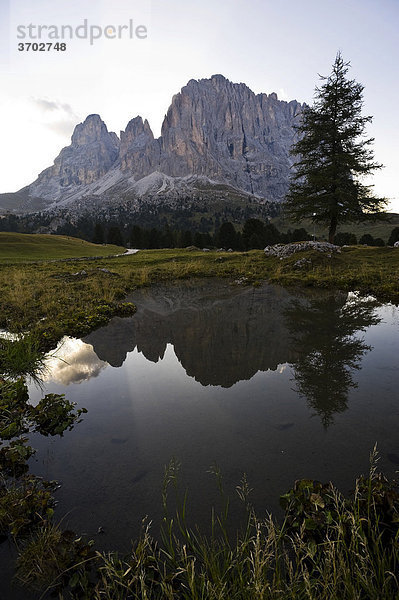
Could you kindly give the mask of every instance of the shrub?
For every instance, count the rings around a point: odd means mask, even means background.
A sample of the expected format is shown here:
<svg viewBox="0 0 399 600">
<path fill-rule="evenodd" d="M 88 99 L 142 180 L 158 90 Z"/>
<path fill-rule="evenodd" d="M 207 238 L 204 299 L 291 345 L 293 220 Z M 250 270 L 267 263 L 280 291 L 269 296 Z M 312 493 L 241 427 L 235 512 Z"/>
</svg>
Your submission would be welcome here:
<svg viewBox="0 0 399 600">
<path fill-rule="evenodd" d="M 357 239 L 355 234 L 347 232 L 340 232 L 336 234 L 334 242 L 335 244 L 340 246 L 347 245 L 356 245 L 357 243 Z"/>
</svg>

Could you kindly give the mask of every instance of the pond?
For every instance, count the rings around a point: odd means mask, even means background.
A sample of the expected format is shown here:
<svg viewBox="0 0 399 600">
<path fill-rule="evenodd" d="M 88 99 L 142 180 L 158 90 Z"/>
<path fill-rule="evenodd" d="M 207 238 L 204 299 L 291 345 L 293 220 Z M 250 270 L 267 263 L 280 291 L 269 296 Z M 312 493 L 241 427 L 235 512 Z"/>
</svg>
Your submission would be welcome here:
<svg viewBox="0 0 399 600">
<path fill-rule="evenodd" d="M 135 317 L 115 320 L 81 340 L 66 339 L 49 361 L 43 391 L 31 384 L 31 397 L 37 402 L 45 392 L 64 393 L 68 399 L 89 410 L 82 422 L 59 439 L 34 436 L 32 445 L 39 450 L 30 464 L 32 472 L 63 483 L 57 494 L 59 518 L 63 518 L 63 525 L 90 536 L 99 548 L 129 550 L 130 541 L 138 536 L 144 516 L 152 523 L 153 535 L 157 537 L 162 514 L 161 495 L 164 466 L 174 457 L 181 463 L 180 484 L 182 492 L 188 489 L 188 519 L 207 528 L 212 506 L 221 504 L 211 465 L 217 464 L 222 472 L 225 490 L 231 498 L 231 525 L 237 528 L 245 515 L 235 490 L 245 472 L 252 491 L 252 502 L 260 517 L 269 511 L 280 518 L 279 496 L 291 488 L 295 480 L 303 477 L 333 482 L 345 493 L 353 489 L 355 477 L 369 470 L 369 453 L 377 442 L 380 456 L 379 467 L 391 477 L 399 467 L 399 309 L 391 304 L 380 305 L 371 298 L 362 298 L 355 293 L 298 291 L 271 286 L 243 287 L 226 281 L 200 280 L 137 290 L 130 298 L 138 307 Z"/>
</svg>

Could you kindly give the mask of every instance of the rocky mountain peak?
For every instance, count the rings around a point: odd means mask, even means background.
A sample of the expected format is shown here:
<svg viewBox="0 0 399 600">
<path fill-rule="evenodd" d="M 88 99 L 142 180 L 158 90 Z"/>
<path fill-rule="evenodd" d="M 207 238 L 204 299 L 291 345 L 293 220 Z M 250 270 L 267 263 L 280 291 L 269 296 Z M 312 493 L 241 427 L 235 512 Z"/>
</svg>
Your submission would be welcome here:
<svg viewBox="0 0 399 600">
<path fill-rule="evenodd" d="M 295 100 L 290 102 L 280 101 L 275 93 L 255 94 L 245 83 L 234 83 L 219 73 L 207 79 L 190 80 L 173 98 L 162 125 L 161 138 L 155 139 L 148 121 L 139 116 L 130 120 L 119 139 L 115 133 L 109 131 L 98 114 L 91 114 L 81 123 L 76 126 L 69 146 L 61 150 L 53 165 L 41 173 L 36 181 L 22 191 L 26 195 L 38 205 L 45 206 L 72 198 L 76 200 L 93 193 L 100 195 L 117 183 L 119 199 L 123 188 L 128 196 L 132 194 L 132 176 L 136 182 L 156 172 L 161 176 L 154 179 L 161 182 L 158 190 L 151 184 L 152 197 L 157 200 L 167 187 L 173 190 L 173 178 L 185 179 L 184 190 L 193 180 L 207 179 L 211 185 L 222 184 L 238 190 L 244 196 L 258 196 L 261 201 L 282 201 L 286 195 L 292 161 L 290 150 L 296 135 L 294 124 L 303 107 Z M 107 191 L 108 197 L 114 197 L 111 191 Z"/>
<path fill-rule="evenodd" d="M 182 176 L 193 173 L 210 177 L 271 200 L 281 200 L 285 195 L 288 185 L 288 177 L 292 161 L 289 151 L 295 137 L 294 122 L 295 114 L 301 112 L 301 105 L 295 101 L 289 103 L 277 100 L 277 94 L 255 94 L 244 83 L 233 83 L 221 75 L 217 74 L 208 79 L 190 80 L 173 99 L 162 126 L 162 152 L 159 170 L 169 175 Z"/>
<path fill-rule="evenodd" d="M 120 134 L 121 139 L 128 136 L 132 139 L 136 138 L 142 134 L 148 135 L 153 137 L 152 131 L 148 122 L 146 118 L 143 122 L 142 116 L 137 116 L 130 120 L 127 125 L 125 131 L 121 131 Z"/>
<path fill-rule="evenodd" d="M 83 146 L 92 143 L 98 142 L 103 139 L 107 138 L 109 134 L 106 126 L 98 114 L 92 114 L 87 116 L 84 122 L 77 125 L 74 130 L 71 140 L 71 144 L 76 147 Z"/>
<path fill-rule="evenodd" d="M 139 175 L 144 176 L 151 172 L 156 165 L 159 158 L 159 142 L 154 140 L 153 133 L 147 120 L 143 120 L 141 116 L 137 116 L 128 123 L 125 131 L 120 131 L 120 150 L 119 154 L 120 158 L 122 171 L 129 171 L 134 175 Z"/>
<path fill-rule="evenodd" d="M 63 148 L 54 161 L 54 165 L 41 173 L 38 178 L 29 188 L 29 195 L 38 198 L 53 200 L 81 186 L 92 183 L 107 173 L 118 157 L 119 153 L 119 140 L 114 132 L 109 132 L 105 124 L 97 113 L 87 116 L 84 122 L 76 126 L 71 139 L 71 145 Z"/>
</svg>

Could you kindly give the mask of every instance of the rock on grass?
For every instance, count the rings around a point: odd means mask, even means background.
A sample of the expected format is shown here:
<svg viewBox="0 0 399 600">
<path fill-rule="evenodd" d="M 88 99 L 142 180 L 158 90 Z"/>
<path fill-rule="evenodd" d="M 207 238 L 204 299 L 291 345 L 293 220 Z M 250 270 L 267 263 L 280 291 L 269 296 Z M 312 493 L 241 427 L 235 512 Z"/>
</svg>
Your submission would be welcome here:
<svg viewBox="0 0 399 600">
<path fill-rule="evenodd" d="M 279 244 L 268 246 L 264 249 L 266 256 L 274 256 L 280 258 L 285 258 L 293 254 L 300 252 L 311 250 L 324 253 L 341 252 L 341 248 L 333 244 L 327 242 L 309 241 L 305 241 L 303 242 L 298 242 L 287 244 Z"/>
</svg>

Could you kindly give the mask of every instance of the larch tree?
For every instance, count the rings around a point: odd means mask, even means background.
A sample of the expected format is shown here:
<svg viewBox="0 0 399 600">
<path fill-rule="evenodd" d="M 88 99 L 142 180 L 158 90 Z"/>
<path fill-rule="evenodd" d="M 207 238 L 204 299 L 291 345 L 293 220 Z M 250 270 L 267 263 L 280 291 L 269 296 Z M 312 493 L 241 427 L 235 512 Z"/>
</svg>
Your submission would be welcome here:
<svg viewBox="0 0 399 600">
<path fill-rule="evenodd" d="M 386 205 L 385 199 L 375 197 L 372 192 L 372 186 L 364 184 L 364 178 L 383 166 L 374 161 L 374 155 L 371 146 L 374 139 L 365 137 L 365 127 L 372 120 L 372 116 L 362 116 L 364 86 L 346 77 L 351 63 L 343 61 L 340 51 L 336 57 L 331 74 L 327 77 L 320 76 L 323 83 L 320 87 L 316 87 L 313 106 L 305 108 L 301 116 L 301 121 L 297 128 L 299 136 L 291 151 L 297 158 L 285 204 L 286 211 L 295 222 L 299 222 L 306 218 L 329 228 L 328 239 L 333 243 L 338 224 L 346 222 L 359 222 L 386 218 L 383 212 Z"/>
</svg>

